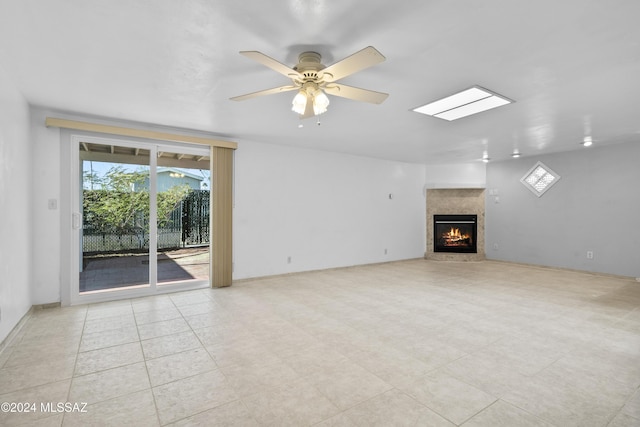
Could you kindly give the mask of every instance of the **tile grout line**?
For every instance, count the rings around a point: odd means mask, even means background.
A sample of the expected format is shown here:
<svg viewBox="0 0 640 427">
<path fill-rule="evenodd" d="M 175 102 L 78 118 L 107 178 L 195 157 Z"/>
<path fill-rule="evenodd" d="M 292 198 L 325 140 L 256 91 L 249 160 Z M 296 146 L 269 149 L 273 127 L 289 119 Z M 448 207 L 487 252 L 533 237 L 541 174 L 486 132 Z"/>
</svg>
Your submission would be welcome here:
<svg viewBox="0 0 640 427">
<path fill-rule="evenodd" d="M 72 370 L 66 397 L 66 401 L 69 401 L 71 395 L 70 394 L 74 381 L 76 368 L 80 351 L 80 347 L 84 336 L 84 330 L 86 325 L 88 312 L 88 306 L 86 306 L 84 314 L 82 330 L 80 334 L 80 340 L 78 341 L 73 368 Z M 65 424 L 64 423 L 67 413 L 65 412 L 62 416 L 61 426 Z"/>
<path fill-rule="evenodd" d="M 136 328 L 136 333 L 138 337 L 138 342 L 142 356 L 143 362 L 145 367 L 145 371 L 147 375 L 147 379 L 149 383 L 149 391 L 153 400 L 154 407 L 155 411 L 156 419 L 158 421 L 158 425 L 162 425 L 160 419 L 158 407 L 154 392 L 153 391 L 153 387 L 151 381 L 151 376 L 149 375 L 149 371 L 145 354 L 142 345 L 142 341 L 140 337 L 138 320 L 134 309 L 130 299 L 131 308 L 133 315 Z"/>
<path fill-rule="evenodd" d="M 193 328 L 183 313 L 177 305 L 175 305 L 175 301 L 171 299 L 173 304 L 179 312 L 183 319 L 189 327 L 191 331 L 197 339 L 200 344 L 205 352 L 211 359 L 219 372 L 223 377 L 228 384 L 228 379 L 226 375 L 218 364 L 215 359 L 210 353 L 207 349 L 207 346 L 205 346 L 200 337 Z M 173 421 L 174 423 L 208 411 L 212 409 L 218 408 L 227 404 L 239 401 L 251 416 L 251 418 L 259 424 L 251 412 L 246 406 L 246 404 L 240 396 L 236 394 L 235 389 L 234 389 L 237 399 L 232 401 L 223 403 L 215 407 L 206 409 L 196 414 L 193 414 L 178 420 Z M 215 305 L 215 301 L 207 296 L 208 300 Z M 191 378 L 201 374 L 196 374 L 186 378 Z M 172 382 L 179 381 L 180 380 L 176 380 Z M 211 370 L 206 372 L 212 372 Z M 231 387 L 230 383 L 228 387 Z"/>
</svg>

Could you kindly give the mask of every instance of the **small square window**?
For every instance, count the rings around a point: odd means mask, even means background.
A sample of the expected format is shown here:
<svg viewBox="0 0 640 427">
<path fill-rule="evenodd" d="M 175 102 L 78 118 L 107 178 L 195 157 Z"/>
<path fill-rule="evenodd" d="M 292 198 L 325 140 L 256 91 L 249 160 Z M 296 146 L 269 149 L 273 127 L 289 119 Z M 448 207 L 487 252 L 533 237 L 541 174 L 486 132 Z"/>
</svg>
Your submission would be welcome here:
<svg viewBox="0 0 640 427">
<path fill-rule="evenodd" d="M 540 197 L 560 179 L 561 177 L 541 162 L 537 162 L 522 178 L 521 181 L 529 190 L 537 196 Z"/>
</svg>

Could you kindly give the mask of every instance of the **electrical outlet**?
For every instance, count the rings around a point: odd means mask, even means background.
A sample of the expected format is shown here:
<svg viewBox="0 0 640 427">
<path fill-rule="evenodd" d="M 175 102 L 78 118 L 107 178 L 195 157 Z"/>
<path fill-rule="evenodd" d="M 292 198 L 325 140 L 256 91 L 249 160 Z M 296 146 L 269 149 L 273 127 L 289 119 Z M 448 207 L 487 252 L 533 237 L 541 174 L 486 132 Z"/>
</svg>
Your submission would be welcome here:
<svg viewBox="0 0 640 427">
<path fill-rule="evenodd" d="M 593 251 L 587 251 L 586 255 L 588 260 L 589 258 L 590 260 L 594 259 L 594 255 Z"/>
</svg>

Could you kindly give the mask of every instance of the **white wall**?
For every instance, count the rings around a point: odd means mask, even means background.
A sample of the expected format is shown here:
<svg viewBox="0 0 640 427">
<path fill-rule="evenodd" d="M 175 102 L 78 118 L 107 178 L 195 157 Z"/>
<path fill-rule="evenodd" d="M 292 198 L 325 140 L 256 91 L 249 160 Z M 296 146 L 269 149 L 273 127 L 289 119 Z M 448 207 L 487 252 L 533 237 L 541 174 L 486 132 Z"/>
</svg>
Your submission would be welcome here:
<svg viewBox="0 0 640 427">
<path fill-rule="evenodd" d="M 640 228 L 637 223 L 640 216 L 640 142 L 601 147 L 592 147 L 576 151 L 490 163 L 487 172 L 487 188 L 485 236 L 487 258 L 635 277 L 640 277 Z M 539 160 L 561 176 L 560 180 L 541 197 L 537 197 L 521 184 L 520 179 Z M 499 204 L 489 193 L 498 190 Z M 586 251 L 593 251 L 594 259 L 587 259 Z"/>
<path fill-rule="evenodd" d="M 425 170 L 423 165 L 400 163 L 326 152 L 249 142 L 239 142 L 235 163 L 234 253 L 235 279 L 422 257 L 425 249 L 425 201 L 424 196 Z M 32 197 L 33 213 L 33 231 L 39 237 L 33 250 L 33 304 L 42 304 L 61 301 L 61 291 L 66 292 L 70 278 L 68 274 L 69 256 L 70 190 L 68 186 L 69 153 L 64 144 L 66 132 L 44 126 L 45 117 L 50 116 L 125 126 L 137 126 L 131 123 L 100 120 L 32 108 L 31 123 L 35 148 L 31 169 L 38 186 Z M 50 210 L 47 205 L 50 198 L 58 201 L 58 209 Z M 148 129 L 167 131 L 167 129 L 143 126 Z"/>
<path fill-rule="evenodd" d="M 426 165 L 426 188 L 433 189 L 464 188 L 484 188 L 486 183 L 486 164 L 479 161 L 474 163 L 456 164 L 432 165 Z"/>
<path fill-rule="evenodd" d="M 32 173 L 35 189 L 32 195 L 32 212 L 33 216 L 32 227 L 34 236 L 33 259 L 37 268 L 33 269 L 31 281 L 33 293 L 33 304 L 45 304 L 60 301 L 61 254 L 65 248 L 61 248 L 61 213 L 65 211 L 65 204 L 70 202 L 61 197 L 61 153 L 60 130 L 56 128 L 47 128 L 44 124 L 46 115 L 42 110 L 32 109 L 30 123 L 34 149 L 32 161 Z M 49 201 L 55 201 L 56 209 L 49 209 Z"/>
<path fill-rule="evenodd" d="M 32 149 L 29 131 L 29 108 L 24 98 L 10 81 L 0 67 L 0 143 L 0 235 L 2 239 L 0 246 L 0 343 L 4 340 L 32 305 L 31 300 L 30 280 L 33 267 L 31 252 L 32 245 L 31 192 L 37 189 L 37 182 L 32 188 L 32 179 L 33 165 L 31 161 Z"/>
<path fill-rule="evenodd" d="M 248 142 L 241 142 L 236 153 L 234 228 L 234 279 L 423 257 L 425 248 L 425 202 L 423 191 L 425 180 L 424 166 L 366 158 L 327 152 Z"/>
</svg>

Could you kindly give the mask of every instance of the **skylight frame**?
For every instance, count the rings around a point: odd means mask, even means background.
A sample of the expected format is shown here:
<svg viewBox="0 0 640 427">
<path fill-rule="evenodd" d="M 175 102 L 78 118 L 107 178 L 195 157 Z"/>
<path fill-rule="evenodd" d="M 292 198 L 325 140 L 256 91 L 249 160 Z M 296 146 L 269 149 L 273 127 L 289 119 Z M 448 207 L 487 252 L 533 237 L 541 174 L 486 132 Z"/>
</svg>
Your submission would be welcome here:
<svg viewBox="0 0 640 427">
<path fill-rule="evenodd" d="M 415 112 L 450 121 L 465 117 L 502 106 L 514 103 L 515 101 L 477 85 L 471 87 L 451 95 L 412 109 Z"/>
</svg>

